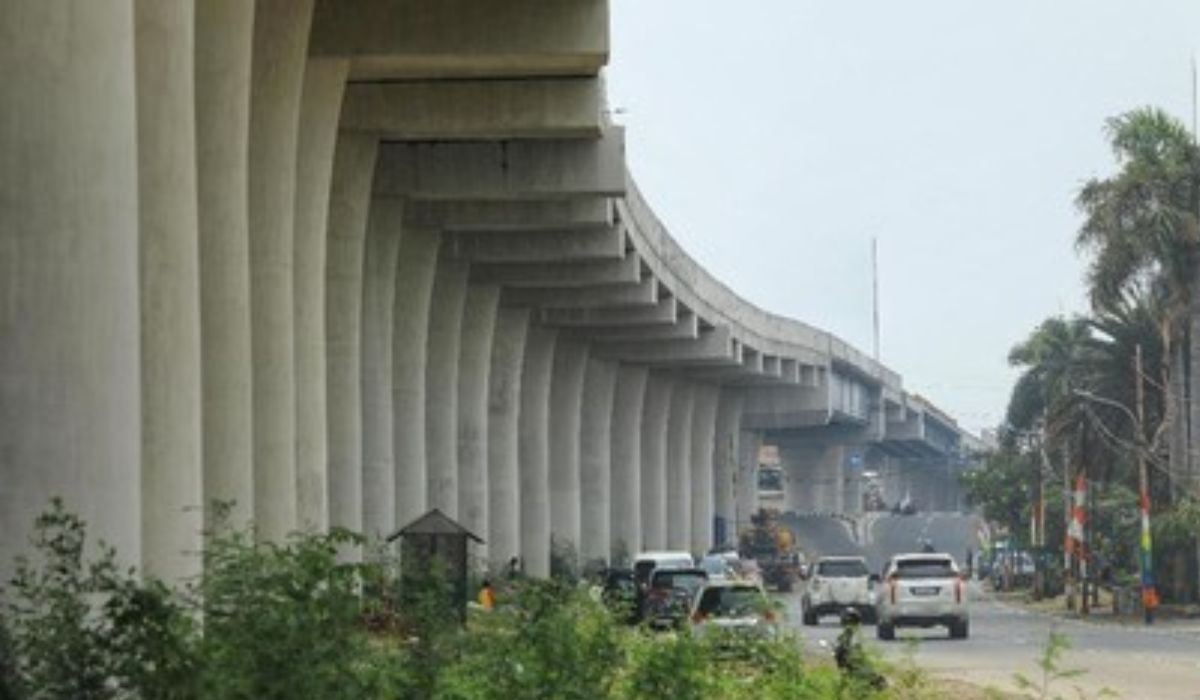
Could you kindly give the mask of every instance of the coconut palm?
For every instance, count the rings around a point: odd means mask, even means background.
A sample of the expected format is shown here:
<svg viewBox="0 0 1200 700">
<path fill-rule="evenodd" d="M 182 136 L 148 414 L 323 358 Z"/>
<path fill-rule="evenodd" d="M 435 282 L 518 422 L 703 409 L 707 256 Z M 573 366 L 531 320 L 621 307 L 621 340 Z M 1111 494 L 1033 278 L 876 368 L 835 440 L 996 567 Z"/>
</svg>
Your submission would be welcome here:
<svg viewBox="0 0 1200 700">
<path fill-rule="evenodd" d="M 1188 411 L 1186 385 L 1189 337 L 1200 340 L 1200 285 L 1194 284 L 1200 257 L 1197 211 L 1200 207 L 1196 185 L 1200 184 L 1200 152 L 1187 128 L 1179 121 L 1157 108 L 1143 108 L 1109 119 L 1105 128 L 1119 168 L 1115 176 L 1087 181 L 1076 201 L 1086 218 L 1077 236 L 1077 245 L 1093 255 L 1087 274 L 1093 307 L 1098 311 L 1118 307 L 1128 295 L 1149 295 L 1157 300 L 1161 346 L 1170 363 L 1165 375 L 1171 473 L 1179 476 L 1190 471 L 1188 454 L 1200 455 L 1200 411 Z M 1191 396 L 1200 398 L 1200 341 L 1191 346 Z"/>
</svg>

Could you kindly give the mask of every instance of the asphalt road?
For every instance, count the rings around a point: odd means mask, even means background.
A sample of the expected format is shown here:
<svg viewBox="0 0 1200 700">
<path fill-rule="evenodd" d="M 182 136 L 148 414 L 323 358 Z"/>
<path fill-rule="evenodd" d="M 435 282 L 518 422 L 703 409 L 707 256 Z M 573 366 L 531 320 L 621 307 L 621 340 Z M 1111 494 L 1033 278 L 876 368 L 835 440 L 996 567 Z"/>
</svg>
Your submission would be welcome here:
<svg viewBox="0 0 1200 700">
<path fill-rule="evenodd" d="M 1017 689 L 1012 675 L 1018 671 L 1033 680 L 1041 680 L 1037 661 L 1052 629 L 1064 634 L 1071 644 L 1062 665 L 1085 671 L 1081 676 L 1056 683 L 1052 693 L 1074 698 L 1076 686 L 1093 696 L 1106 687 L 1123 697 L 1151 700 L 1200 699 L 1200 625 L 1165 624 L 1151 628 L 1061 619 L 996 601 L 976 582 L 972 585 L 971 638 L 960 641 L 949 640 L 945 629 L 898 630 L 896 643 L 875 641 L 873 627 L 864 628 L 866 642 L 889 660 L 900 662 L 909 654 L 916 664 L 936 674 L 1010 690 Z M 890 554 L 915 550 L 922 538 L 928 537 L 940 551 L 948 551 L 961 560 L 968 547 L 978 551 L 979 519 L 954 514 L 919 514 L 912 516 L 883 516 L 863 522 L 856 528 L 834 519 L 803 518 L 796 529 L 801 542 L 814 554 L 861 554 L 868 557 L 875 571 Z M 839 629 L 832 617 L 816 628 L 800 626 L 799 592 L 783 596 L 789 618 L 811 654 L 830 654 Z M 861 530 L 859 541 L 850 535 Z"/>
</svg>

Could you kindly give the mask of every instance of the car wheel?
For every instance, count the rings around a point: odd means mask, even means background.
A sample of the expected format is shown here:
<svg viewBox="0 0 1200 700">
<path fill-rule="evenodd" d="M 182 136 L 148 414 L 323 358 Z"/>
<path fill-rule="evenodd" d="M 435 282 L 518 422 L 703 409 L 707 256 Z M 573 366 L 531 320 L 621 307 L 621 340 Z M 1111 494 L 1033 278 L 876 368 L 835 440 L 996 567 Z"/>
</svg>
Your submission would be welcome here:
<svg viewBox="0 0 1200 700">
<path fill-rule="evenodd" d="M 950 633 L 950 638 L 955 639 L 966 639 L 969 635 L 969 622 L 964 619 L 951 624 L 949 629 Z"/>
<path fill-rule="evenodd" d="M 895 630 L 893 624 L 885 622 L 880 622 L 877 627 L 877 639 L 884 641 L 890 641 L 895 639 Z"/>
</svg>

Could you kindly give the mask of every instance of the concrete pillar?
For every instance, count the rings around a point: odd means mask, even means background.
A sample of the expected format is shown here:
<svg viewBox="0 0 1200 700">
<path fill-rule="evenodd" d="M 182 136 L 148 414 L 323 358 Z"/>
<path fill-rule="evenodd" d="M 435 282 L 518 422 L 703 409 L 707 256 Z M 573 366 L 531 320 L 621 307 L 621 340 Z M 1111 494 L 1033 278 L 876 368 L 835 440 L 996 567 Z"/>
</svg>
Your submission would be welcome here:
<svg viewBox="0 0 1200 700">
<path fill-rule="evenodd" d="M 638 549 L 664 549 L 667 545 L 667 506 L 666 499 L 667 477 L 667 437 L 674 380 L 668 376 L 652 372 L 646 381 L 641 426 L 641 513 L 642 541 Z"/>
<path fill-rule="evenodd" d="M 816 492 L 810 467 L 806 464 L 790 463 L 784 460 L 781 465 L 783 474 L 784 494 L 784 506 L 786 510 L 799 513 L 811 513 L 819 510 L 816 499 Z"/>
<path fill-rule="evenodd" d="M 336 144 L 329 205 L 325 275 L 325 321 L 328 455 L 328 508 L 330 525 L 364 532 L 363 507 L 363 479 L 364 439 L 362 378 L 363 374 L 362 355 L 364 275 L 366 235 L 372 179 L 378 144 L 374 136 L 341 133 Z M 393 257 L 387 269 L 394 275 L 395 261 Z M 390 304 L 392 294 L 389 288 L 386 297 Z M 390 451 L 390 436 L 386 445 Z"/>
<path fill-rule="evenodd" d="M 667 544 L 669 549 L 691 551 L 691 486 L 692 464 L 691 454 L 692 442 L 691 434 L 695 401 L 696 385 L 685 380 L 677 380 L 671 399 L 668 426 L 667 468 L 666 472 Z"/>
<path fill-rule="evenodd" d="M 865 447 L 854 445 L 846 448 L 843 453 L 842 468 L 842 499 L 841 508 L 842 512 L 850 514 L 857 514 L 862 512 L 862 477 L 865 459 Z"/>
<path fill-rule="evenodd" d="M 396 278 L 403 212 L 401 199 L 371 199 L 364 254 L 362 301 L 361 395 L 363 436 L 362 493 L 363 531 L 370 537 L 389 536 L 396 528 L 396 477 L 394 449 L 393 364 L 392 347 L 396 293 Z"/>
<path fill-rule="evenodd" d="M 278 541 L 297 527 L 296 428 L 293 268 L 293 231 L 299 115 L 313 0 L 258 0 L 255 5 L 250 111 L 249 168 L 249 204 L 251 308 L 255 518 L 260 537 Z"/>
<path fill-rule="evenodd" d="M 717 386 L 702 384 L 696 386 L 691 432 L 691 542 L 689 548 L 694 553 L 704 554 L 714 546 L 713 526 L 714 514 L 714 480 L 715 476 L 714 443 L 717 410 L 720 391 Z"/>
<path fill-rule="evenodd" d="M 216 501 L 231 504 L 230 525 L 243 526 L 253 518 L 254 496 L 252 380 L 248 206 L 248 171 L 250 82 L 254 5 L 243 0 L 205 0 L 196 4 L 195 27 L 195 96 L 201 312 L 202 378 L 203 491 L 206 508 Z"/>
<path fill-rule="evenodd" d="M 329 454 L 327 423 L 327 405 L 325 292 L 329 211 L 338 119 L 349 65 L 345 59 L 310 59 L 305 68 L 299 126 L 294 209 L 293 286 L 295 326 L 295 360 L 297 509 L 298 525 L 305 529 L 325 531 L 329 524 L 328 498 Z"/>
<path fill-rule="evenodd" d="M 142 567 L 147 574 L 169 580 L 193 576 L 200 568 L 202 518 L 200 305 L 197 215 L 193 48 L 195 11 L 191 2 L 161 3 L 149 0 L 135 2 L 138 148 L 139 260 L 141 311 Z"/>
<path fill-rule="evenodd" d="M 588 358 L 584 379 L 580 421 L 579 462 L 580 487 L 578 497 L 580 512 L 580 529 L 579 552 L 581 561 L 586 563 L 597 560 L 608 562 L 610 555 L 611 530 L 610 511 L 611 507 L 612 435 L 614 396 L 617 378 L 617 362 Z"/>
<path fill-rule="evenodd" d="M 541 326 L 531 325 L 527 336 L 523 363 L 520 396 L 519 453 L 520 459 L 520 549 L 526 573 L 533 576 L 547 577 L 550 573 L 549 488 L 548 478 L 549 460 L 549 405 L 554 353 L 557 337 L 556 331 Z"/>
<path fill-rule="evenodd" d="M 117 548 L 124 562 L 137 564 L 140 554 L 140 445 L 137 148 L 133 13 L 129 1 L 101 0 L 86 3 L 0 2 L 0 69 L 5 77 L 0 83 L 0 309 L 0 474 L 0 573 L 11 571 L 13 555 L 25 551 L 32 522 L 55 494 L 89 522 L 89 538 L 102 538 Z"/>
<path fill-rule="evenodd" d="M 425 437 L 426 425 L 426 401 L 425 394 L 430 308 L 440 235 L 434 229 L 405 229 L 401 235 L 395 285 L 392 345 L 393 438 L 395 466 L 395 525 L 402 527 L 424 514 L 428 505 Z"/>
<path fill-rule="evenodd" d="M 843 462 L 846 449 L 840 445 L 828 445 L 814 444 L 781 446 L 780 453 L 785 470 L 792 483 L 789 488 L 797 488 L 796 494 L 787 496 L 790 502 L 795 502 L 798 511 L 822 513 L 842 513 L 844 504 L 844 475 Z"/>
<path fill-rule="evenodd" d="M 497 312 L 488 383 L 487 468 L 488 518 L 487 539 L 490 562 L 494 568 L 500 568 L 521 552 L 520 452 L 519 442 L 524 360 L 530 320 L 530 310 L 501 307 Z"/>
<path fill-rule="evenodd" d="M 716 421 L 714 452 L 714 507 L 716 518 L 714 538 L 718 544 L 729 545 L 736 543 L 736 533 L 734 525 L 736 518 L 736 509 L 734 497 L 738 460 L 741 413 L 744 402 L 744 394 L 733 388 L 721 389 Z"/>
<path fill-rule="evenodd" d="M 443 252 L 436 265 L 429 316 L 428 340 L 425 395 L 428 508 L 437 508 L 452 518 L 458 519 L 458 404 L 460 344 L 468 282 L 469 265 L 449 258 Z"/>
<path fill-rule="evenodd" d="M 750 516 L 758 509 L 757 484 L 758 453 L 762 443 L 762 434 L 756 431 L 742 430 L 738 440 L 739 452 L 734 495 L 736 510 L 733 531 L 735 541 L 740 532 L 750 526 Z"/>
<path fill-rule="evenodd" d="M 484 563 L 488 560 L 488 432 L 489 386 L 493 342 L 500 292 L 498 287 L 490 285 L 470 285 L 467 290 L 462 319 L 458 382 L 457 453 L 458 461 L 458 519 L 467 529 L 485 539 L 485 543 L 476 546 L 474 551 Z"/>
<path fill-rule="evenodd" d="M 577 559 L 580 545 L 580 457 L 581 401 L 589 348 L 585 343 L 564 339 L 557 341 L 552 372 L 549 423 L 550 452 L 549 463 L 549 488 L 550 530 L 553 544 L 563 548 L 563 552 L 574 551 Z"/>
<path fill-rule="evenodd" d="M 641 496 L 642 466 L 642 422 L 646 388 L 649 372 L 645 367 L 622 364 L 618 366 L 612 406 L 610 502 L 609 521 L 611 525 L 611 561 L 616 565 L 628 565 L 642 544 Z"/>
</svg>

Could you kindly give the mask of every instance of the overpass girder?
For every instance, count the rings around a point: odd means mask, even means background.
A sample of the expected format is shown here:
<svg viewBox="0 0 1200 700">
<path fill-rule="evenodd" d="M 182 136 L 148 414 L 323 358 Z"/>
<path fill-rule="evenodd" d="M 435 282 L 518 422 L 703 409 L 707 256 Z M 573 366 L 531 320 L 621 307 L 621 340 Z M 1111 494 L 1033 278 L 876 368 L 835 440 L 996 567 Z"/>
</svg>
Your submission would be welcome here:
<svg viewBox="0 0 1200 700">
<path fill-rule="evenodd" d="M 472 265 L 471 278 L 473 282 L 495 284 L 512 288 L 569 288 L 599 286 L 640 284 L 643 274 L 640 257 L 635 253 L 629 253 L 623 258 L 614 260 L 584 261 L 573 263 L 488 263 Z"/>
<path fill-rule="evenodd" d="M 615 226 L 615 211 L 611 198 L 602 196 L 547 200 L 495 201 L 424 201 L 420 200 L 405 202 L 404 225 L 420 228 L 434 228 L 453 233 L 467 232 L 490 233 L 531 232 L 556 232 Z"/>
<path fill-rule="evenodd" d="M 449 234 L 447 249 L 453 257 L 476 263 L 558 263 L 593 260 L 620 260 L 626 257 L 626 232 L 622 226 L 616 225 L 573 231 L 463 233 Z"/>
<path fill-rule="evenodd" d="M 596 285 L 580 287 L 554 288 L 541 287 L 531 288 L 506 288 L 503 293 L 503 303 L 508 306 L 527 306 L 545 308 L 592 308 L 654 306 L 659 301 L 658 284 L 653 278 L 647 277 L 634 284 L 614 285 Z"/>
</svg>

